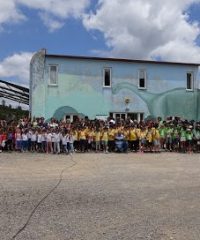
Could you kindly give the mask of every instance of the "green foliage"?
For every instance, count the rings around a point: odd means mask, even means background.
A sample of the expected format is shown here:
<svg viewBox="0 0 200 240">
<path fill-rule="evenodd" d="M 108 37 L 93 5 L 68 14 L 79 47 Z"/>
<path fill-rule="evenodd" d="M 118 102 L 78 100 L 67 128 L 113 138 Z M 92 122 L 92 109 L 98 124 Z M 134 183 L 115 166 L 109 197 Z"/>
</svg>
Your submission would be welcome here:
<svg viewBox="0 0 200 240">
<path fill-rule="evenodd" d="M 19 120 L 21 118 L 30 116 L 29 115 L 29 111 L 28 110 L 24 110 L 20 108 L 22 107 L 12 108 L 10 106 L 6 106 L 0 105 L 0 120 L 4 120 L 8 121 L 13 120 Z"/>
</svg>

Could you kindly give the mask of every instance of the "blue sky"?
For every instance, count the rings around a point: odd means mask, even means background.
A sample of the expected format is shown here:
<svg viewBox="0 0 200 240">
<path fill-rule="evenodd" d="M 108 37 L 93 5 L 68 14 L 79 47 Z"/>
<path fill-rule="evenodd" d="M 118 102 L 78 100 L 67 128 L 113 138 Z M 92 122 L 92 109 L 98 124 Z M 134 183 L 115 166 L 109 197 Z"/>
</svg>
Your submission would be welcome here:
<svg viewBox="0 0 200 240">
<path fill-rule="evenodd" d="M 84 55 L 131 58 L 134 59 L 159 59 L 167 61 L 196 62 L 200 62 L 200 0 L 170 0 L 166 1 L 154 0 L 81 0 L 77 1 L 71 0 L 0 0 L 0 79 L 9 80 L 24 85 L 28 86 L 29 76 L 29 64 L 31 56 L 37 51 L 42 48 L 46 48 L 48 53 L 76 55 Z"/>
<path fill-rule="evenodd" d="M 106 47 L 103 37 L 101 33 L 96 31 L 95 34 L 87 31 L 84 27 L 82 23 L 81 19 L 77 19 L 71 18 L 67 19 L 63 27 L 56 30 L 52 32 L 46 27 L 38 16 L 38 11 L 23 7 L 22 10 L 29 18 L 25 21 L 17 24 L 8 22 L 4 27 L 4 31 L 0 32 L 1 49 L 0 58 L 1 60 L 9 55 L 19 52 L 33 52 L 37 51 L 42 48 L 46 48 L 48 52 L 62 54 L 87 55 L 91 55 L 91 49 L 105 49 Z"/>
</svg>

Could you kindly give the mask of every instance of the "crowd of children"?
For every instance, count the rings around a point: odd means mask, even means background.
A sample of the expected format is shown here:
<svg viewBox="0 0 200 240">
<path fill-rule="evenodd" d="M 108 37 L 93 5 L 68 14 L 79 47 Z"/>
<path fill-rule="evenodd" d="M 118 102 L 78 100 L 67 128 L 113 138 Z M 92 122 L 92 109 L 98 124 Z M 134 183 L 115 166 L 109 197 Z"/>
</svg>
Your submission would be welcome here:
<svg viewBox="0 0 200 240">
<path fill-rule="evenodd" d="M 17 122 L 12 121 L 8 122 L 1 120 L 0 123 L 0 152 L 5 151 L 10 152 L 14 151 L 23 152 L 32 152 L 58 154 L 63 153 L 67 154 L 77 152 L 106 152 L 157 152 L 164 151 L 188 153 L 194 152 L 199 153 L 200 151 L 200 122 L 183 120 L 178 118 L 171 119 L 167 119 L 164 121 L 160 118 L 153 120 L 137 122 L 132 120 L 129 118 L 125 120 L 121 119 L 113 119 L 109 118 L 105 121 L 101 120 L 89 120 L 88 118 L 78 119 L 74 122 L 55 121 L 57 120 L 51 118 L 51 121 L 47 122 L 42 118 L 32 120 L 25 118 Z"/>
</svg>

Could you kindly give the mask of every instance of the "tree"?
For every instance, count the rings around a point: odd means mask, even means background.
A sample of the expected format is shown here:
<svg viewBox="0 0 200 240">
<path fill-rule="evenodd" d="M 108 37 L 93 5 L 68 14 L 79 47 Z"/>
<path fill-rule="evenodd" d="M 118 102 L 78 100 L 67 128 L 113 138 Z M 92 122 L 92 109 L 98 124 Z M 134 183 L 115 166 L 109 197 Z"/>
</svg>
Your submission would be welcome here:
<svg viewBox="0 0 200 240">
<path fill-rule="evenodd" d="M 2 100 L 2 106 L 5 106 L 6 104 L 6 102 L 3 98 Z"/>
</svg>

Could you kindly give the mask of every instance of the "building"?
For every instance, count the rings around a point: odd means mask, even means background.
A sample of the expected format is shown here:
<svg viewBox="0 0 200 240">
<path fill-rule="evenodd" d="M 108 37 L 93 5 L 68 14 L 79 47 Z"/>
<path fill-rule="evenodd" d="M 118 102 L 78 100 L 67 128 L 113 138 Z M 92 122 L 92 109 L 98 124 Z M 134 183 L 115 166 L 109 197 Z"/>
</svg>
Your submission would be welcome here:
<svg viewBox="0 0 200 240">
<path fill-rule="evenodd" d="M 128 116 L 134 119 L 141 120 L 149 116 L 153 117 L 162 116 L 160 117 L 177 116 L 189 119 L 200 120 L 200 92 L 198 78 L 198 70 L 199 64 L 187 63 L 165 62 L 150 61 L 108 58 L 57 55 L 47 54 L 45 50 L 41 50 L 34 55 L 31 61 L 30 68 L 30 108 L 32 117 L 43 117 L 47 119 L 54 117 L 58 119 L 70 118 L 71 120 L 79 116 L 87 116 L 91 119 L 98 118 L 103 119 L 109 116 L 126 118 Z"/>
</svg>

